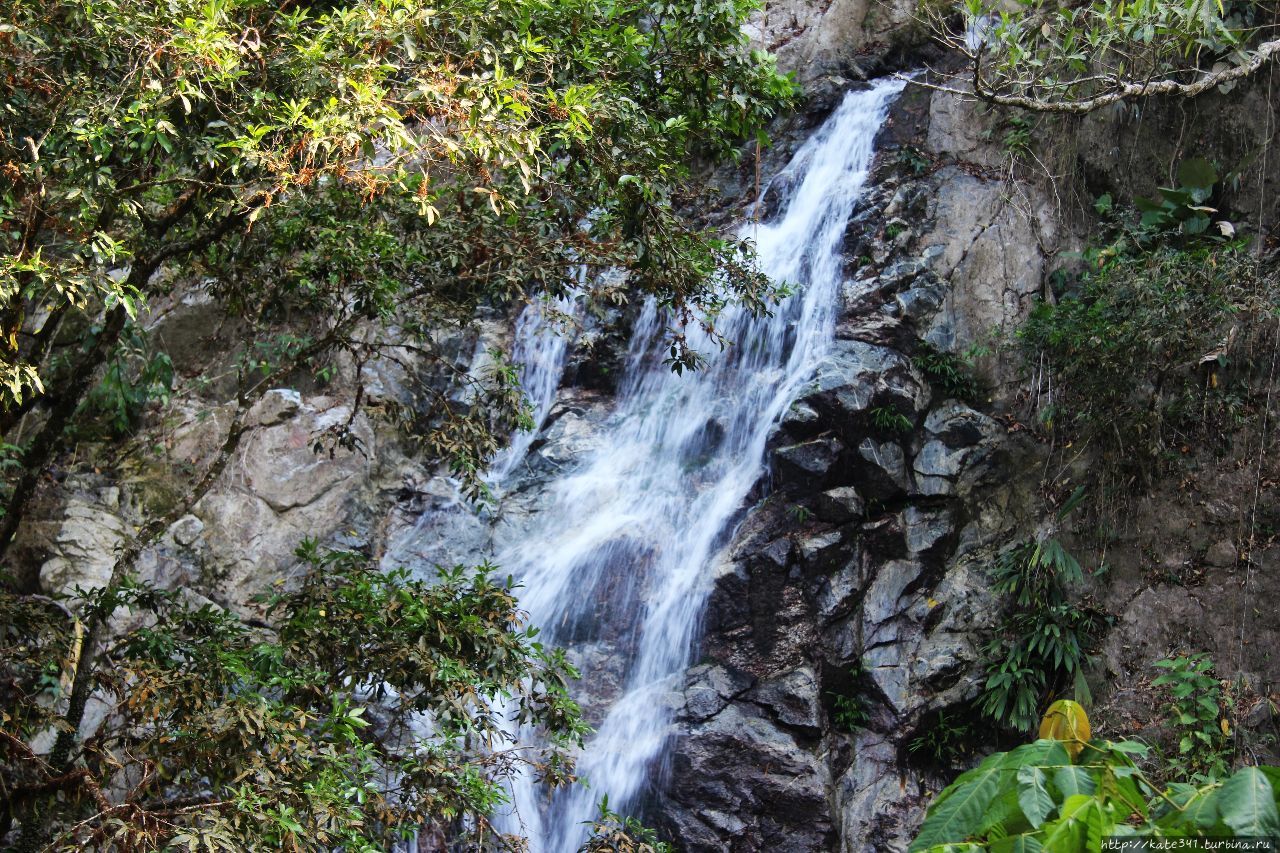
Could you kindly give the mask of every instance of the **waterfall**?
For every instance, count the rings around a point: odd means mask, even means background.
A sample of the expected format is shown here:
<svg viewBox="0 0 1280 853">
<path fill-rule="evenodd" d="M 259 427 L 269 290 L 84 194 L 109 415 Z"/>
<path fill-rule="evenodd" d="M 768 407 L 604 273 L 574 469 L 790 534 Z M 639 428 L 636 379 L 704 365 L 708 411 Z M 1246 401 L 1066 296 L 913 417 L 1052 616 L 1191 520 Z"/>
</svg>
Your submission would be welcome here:
<svg viewBox="0 0 1280 853">
<path fill-rule="evenodd" d="M 506 447 L 496 455 L 490 464 L 486 479 L 490 486 L 501 485 L 523 458 L 545 421 L 555 397 L 555 393 L 562 376 L 568 351 L 570 329 L 556 327 L 577 320 L 579 304 L 574 291 L 549 302 L 531 302 L 521 312 L 515 326 L 511 360 L 518 366 L 521 386 L 529 401 L 534 428 L 516 430 Z M 586 272 L 579 268 L 575 277 L 580 283 Z"/>
<path fill-rule="evenodd" d="M 797 288 L 769 317 L 755 317 L 731 307 L 722 314 L 717 326 L 734 344 L 721 352 L 705 338 L 697 342 L 709 361 L 703 369 L 677 377 L 662 362 L 663 315 L 655 304 L 646 304 L 635 326 L 614 412 L 602 427 L 600 446 L 546 486 L 532 527 L 497 544 L 497 562 L 522 582 L 521 601 L 546 643 L 568 646 L 584 667 L 584 689 L 601 701 L 584 705 L 599 725 L 580 758 L 579 769 L 590 785 L 549 794 L 526 777 L 512 780 L 513 800 L 505 829 L 529 836 L 532 853 L 572 853 L 583 840 L 601 794 L 609 796 L 611 807 L 624 811 L 645 788 L 668 737 L 671 701 L 692 651 L 712 569 L 748 493 L 764 472 L 766 439 L 831 343 L 839 302 L 843 234 L 874 157 L 872 143 L 902 82 L 886 81 L 848 95 L 830 117 L 802 146 L 776 182 L 780 208 L 743 232 L 755 241 L 762 271 Z"/>
</svg>

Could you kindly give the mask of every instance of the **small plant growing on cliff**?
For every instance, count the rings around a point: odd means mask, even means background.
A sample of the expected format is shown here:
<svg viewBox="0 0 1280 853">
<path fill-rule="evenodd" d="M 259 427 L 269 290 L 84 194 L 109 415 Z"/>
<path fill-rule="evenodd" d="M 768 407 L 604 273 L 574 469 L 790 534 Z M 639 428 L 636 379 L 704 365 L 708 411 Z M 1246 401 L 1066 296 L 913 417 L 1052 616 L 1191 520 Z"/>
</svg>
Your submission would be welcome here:
<svg viewBox="0 0 1280 853">
<path fill-rule="evenodd" d="M 898 150 L 897 158 L 899 165 L 914 176 L 921 176 L 929 170 L 932 164 L 928 156 L 919 149 L 913 146 L 904 146 Z"/>
<path fill-rule="evenodd" d="M 953 765 L 957 760 L 970 752 L 974 733 L 974 724 L 954 713 L 949 715 L 944 711 L 940 711 L 935 718 L 922 727 L 921 731 L 908 742 L 908 751 L 914 756 L 928 760 L 942 767 Z"/>
<path fill-rule="evenodd" d="M 857 683 L 864 672 L 863 664 L 859 663 L 848 672 L 853 683 L 848 692 L 828 692 L 832 699 L 833 712 L 832 719 L 837 728 L 847 733 L 851 733 L 865 726 L 871 717 L 865 699 L 857 690 Z"/>
<path fill-rule="evenodd" d="M 873 425 L 880 430 L 891 433 L 905 433 L 910 432 L 913 426 L 911 420 L 890 407 L 876 407 L 871 410 L 871 417 Z"/>
<path fill-rule="evenodd" d="M 981 392 L 978 382 L 973 377 L 970 367 L 959 357 L 954 354 L 940 350 L 927 342 L 922 341 L 913 359 L 916 366 L 925 374 L 929 381 L 947 396 L 965 400 L 977 399 Z"/>
<path fill-rule="evenodd" d="M 1208 233 L 1217 209 L 1207 206 L 1218 178 L 1217 172 L 1209 162 L 1201 158 L 1191 158 L 1178 165 L 1178 187 L 1160 187 L 1158 199 L 1135 198 L 1134 203 L 1141 212 L 1140 226 L 1150 235 L 1167 235 L 1175 233 L 1185 238 L 1199 237 Z M 1211 236 L 1221 238 L 1235 233 L 1230 223 L 1221 222 Z"/>
<path fill-rule="evenodd" d="M 1002 144 L 1007 154 L 1014 158 L 1025 157 L 1030 153 L 1034 126 L 1034 122 L 1023 113 L 1013 112 L 1008 115 L 1004 123 L 1005 132 L 1002 138 Z"/>
<path fill-rule="evenodd" d="M 1080 563 L 1054 537 L 1039 541 L 1024 541 L 1000 554 L 992 568 L 993 588 L 1006 596 L 1008 610 L 994 635 L 983 648 L 987 676 L 979 703 L 982 712 L 995 721 L 1025 731 L 1035 723 L 1038 708 L 1047 696 L 1070 687 L 1080 699 L 1089 696 L 1082 672 L 1089 648 L 1104 622 L 1100 613 L 1072 602 L 1069 589 L 1084 578 Z M 1074 497 L 1059 515 L 1065 515 L 1074 505 Z"/>
<path fill-rule="evenodd" d="M 851 733 L 865 726 L 870 719 L 861 697 L 854 695 L 833 694 L 833 703 L 835 710 L 833 717 L 834 722 L 840 730 Z"/>
<path fill-rule="evenodd" d="M 1172 775 L 1189 778 L 1200 785 L 1224 778 L 1229 770 L 1232 753 L 1230 747 L 1230 728 L 1227 716 L 1232 701 L 1213 674 L 1213 662 L 1206 653 L 1196 653 L 1189 656 L 1160 660 L 1154 664 L 1163 673 L 1152 681 L 1152 686 L 1168 688 L 1169 703 L 1168 712 L 1178 737 L 1177 754 L 1167 762 Z"/>
<path fill-rule="evenodd" d="M 801 504 L 796 504 L 788 507 L 787 512 L 790 518 L 797 524 L 804 525 L 812 516 L 812 511 L 807 507 Z"/>
</svg>

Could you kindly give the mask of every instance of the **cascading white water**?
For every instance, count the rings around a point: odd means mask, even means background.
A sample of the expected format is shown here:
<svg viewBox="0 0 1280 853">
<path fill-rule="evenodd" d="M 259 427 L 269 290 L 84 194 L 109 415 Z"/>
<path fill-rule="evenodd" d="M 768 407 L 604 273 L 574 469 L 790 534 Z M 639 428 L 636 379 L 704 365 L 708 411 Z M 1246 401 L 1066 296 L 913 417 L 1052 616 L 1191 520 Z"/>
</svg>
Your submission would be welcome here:
<svg viewBox="0 0 1280 853">
<path fill-rule="evenodd" d="M 524 308 L 516 322 L 511 361 L 518 366 L 521 386 L 532 408 L 533 429 L 515 431 L 506 447 L 495 456 L 485 477 L 491 486 L 503 482 L 524 457 L 547 417 L 563 373 L 570 340 L 567 329 L 557 327 L 557 319 L 575 320 L 579 304 L 571 293 L 547 303 L 533 302 Z"/>
<path fill-rule="evenodd" d="M 902 82 L 886 81 L 847 96 L 826 123 L 804 143 L 787 168 L 782 211 L 762 224 L 747 226 L 745 236 L 755 239 L 760 267 L 775 280 L 796 285 L 797 293 L 778 306 L 772 317 L 755 318 L 734 308 L 723 312 L 717 326 L 734 344 L 720 353 L 710 341 L 700 341 L 709 363 L 695 374 L 673 375 L 662 363 L 661 341 L 664 319 L 655 305 L 647 304 L 636 324 L 615 411 L 596 450 L 546 488 L 533 529 L 522 531 L 517 542 L 499 543 L 498 563 L 522 581 L 521 602 L 547 643 L 573 647 L 604 646 L 613 660 L 617 695 L 580 759 L 579 769 L 591 785 L 549 795 L 528 778 L 515 779 L 508 829 L 528 835 L 533 853 L 572 853 L 580 844 L 601 795 L 608 794 L 612 808 L 624 810 L 643 788 L 667 737 L 670 716 L 665 699 L 687 666 L 717 553 L 732 532 L 728 526 L 764 470 L 766 438 L 831 344 L 838 305 L 843 233 L 872 163 L 872 142 Z"/>
</svg>

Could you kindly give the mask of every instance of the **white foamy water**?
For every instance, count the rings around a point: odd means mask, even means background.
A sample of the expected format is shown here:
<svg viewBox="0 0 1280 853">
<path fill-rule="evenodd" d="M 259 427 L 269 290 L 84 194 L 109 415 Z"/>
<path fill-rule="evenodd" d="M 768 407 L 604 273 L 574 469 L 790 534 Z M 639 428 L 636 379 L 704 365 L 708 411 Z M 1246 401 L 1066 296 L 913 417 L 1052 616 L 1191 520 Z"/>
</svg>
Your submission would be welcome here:
<svg viewBox="0 0 1280 853">
<path fill-rule="evenodd" d="M 532 853 L 572 853 L 581 843 L 600 797 L 607 793 L 612 808 L 625 813 L 644 789 L 666 745 L 670 716 L 667 700 L 690 661 L 712 569 L 748 493 L 764 472 L 766 438 L 831 344 L 843 272 L 840 253 L 844 230 L 867 178 L 873 155 L 872 142 L 902 81 L 886 81 L 847 95 L 832 116 L 804 143 L 778 181 L 786 179 L 777 216 L 743 231 L 756 242 L 760 267 L 773 279 L 793 284 L 797 290 L 768 317 L 756 318 L 731 307 L 719 318 L 718 327 L 735 344 L 722 352 L 710 341 L 692 339 L 709 359 L 704 369 L 677 377 L 662 362 L 664 317 L 653 303 L 645 307 L 635 326 L 616 406 L 594 451 L 546 487 L 532 530 L 522 531 L 517 542 L 498 543 L 497 563 L 522 581 L 521 601 L 546 642 L 597 655 L 587 677 L 610 678 L 610 685 L 586 684 L 588 695 L 617 695 L 581 756 L 579 770 L 591 784 L 551 794 L 524 777 L 512 782 L 513 805 L 504 829 L 528 835 Z M 533 373 L 543 385 L 528 390 L 545 415 L 563 359 L 563 349 L 542 341 L 532 350 L 542 366 Z M 504 476 L 529 444 L 497 462 Z"/>
<path fill-rule="evenodd" d="M 572 323 L 577 317 L 580 305 L 571 293 L 546 303 L 533 301 L 523 309 L 516 322 L 511 358 L 513 364 L 519 365 L 521 387 L 528 398 L 532 411 L 533 429 L 515 431 L 508 445 L 492 459 L 486 479 L 491 486 L 500 485 L 523 459 L 546 419 L 562 376 L 569 347 L 571 330 L 556 322 L 558 318 Z"/>
</svg>

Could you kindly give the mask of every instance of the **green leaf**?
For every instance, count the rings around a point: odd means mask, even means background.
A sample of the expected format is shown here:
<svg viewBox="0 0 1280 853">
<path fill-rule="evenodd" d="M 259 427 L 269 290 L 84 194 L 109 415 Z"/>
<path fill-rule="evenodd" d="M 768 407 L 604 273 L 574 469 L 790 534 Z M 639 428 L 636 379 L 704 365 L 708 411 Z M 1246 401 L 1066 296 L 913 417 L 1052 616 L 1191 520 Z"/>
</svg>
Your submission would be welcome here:
<svg viewBox="0 0 1280 853">
<path fill-rule="evenodd" d="M 1082 810 L 1076 813 L 1076 818 L 1081 818 L 1085 821 L 1086 850 L 1102 850 L 1102 839 L 1107 836 L 1112 835 L 1114 830 L 1114 822 L 1108 818 L 1108 811 L 1103 808 L 1101 803 L 1095 800 L 1091 802 Z"/>
<path fill-rule="evenodd" d="M 1045 849 L 1038 838 L 1029 834 L 1017 834 L 990 843 L 986 848 L 991 853 L 1039 853 Z"/>
<path fill-rule="evenodd" d="M 1054 800 L 1049 790 L 1047 777 L 1041 767 L 1020 767 L 1017 772 L 1018 790 L 1018 801 L 1024 815 L 1034 828 L 1039 828 L 1053 812 L 1055 808 Z"/>
<path fill-rule="evenodd" d="M 1078 766 L 1059 767 L 1055 772 L 1053 778 L 1054 784 L 1062 796 L 1069 799 L 1074 796 L 1092 796 L 1097 788 L 1096 780 L 1086 767 Z"/>
<path fill-rule="evenodd" d="M 1148 754 L 1150 750 L 1148 746 L 1137 741 L 1104 741 L 1103 747 L 1113 751 L 1126 754 L 1138 755 L 1144 757 Z"/>
<path fill-rule="evenodd" d="M 1241 836 L 1271 836 L 1280 835 L 1280 814 L 1278 814 L 1274 790 L 1266 775 L 1256 767 L 1245 767 L 1228 779 L 1217 792 L 1215 799 L 1223 822 Z"/>
<path fill-rule="evenodd" d="M 987 824 L 987 810 L 1001 789 L 1001 777 L 1010 775 L 1008 769 L 1002 766 L 1005 755 L 997 754 L 989 757 L 977 768 L 962 775 L 929 809 L 919 834 L 909 849 L 914 852 L 939 844 L 961 842 L 983 830 Z"/>
<path fill-rule="evenodd" d="M 1210 218 L 1197 214 L 1190 217 L 1183 222 L 1182 229 L 1187 235 L 1198 235 L 1204 233 L 1208 228 L 1211 222 Z"/>
<path fill-rule="evenodd" d="M 1180 163 L 1177 175 L 1179 184 L 1185 187 L 1201 189 L 1211 189 L 1218 180 L 1218 175 L 1212 164 L 1202 158 L 1191 158 Z"/>
<path fill-rule="evenodd" d="M 1052 851 L 1072 851 L 1082 851 L 1086 849 L 1084 845 L 1086 833 L 1084 822 L 1073 818 L 1070 814 L 1065 814 L 1059 820 L 1045 825 L 1042 833 L 1043 843 L 1045 848 Z M 1088 798 L 1082 797 L 1073 806 L 1077 809 L 1085 802 L 1089 802 Z M 1067 809 L 1064 803 L 1064 814 Z"/>
</svg>

